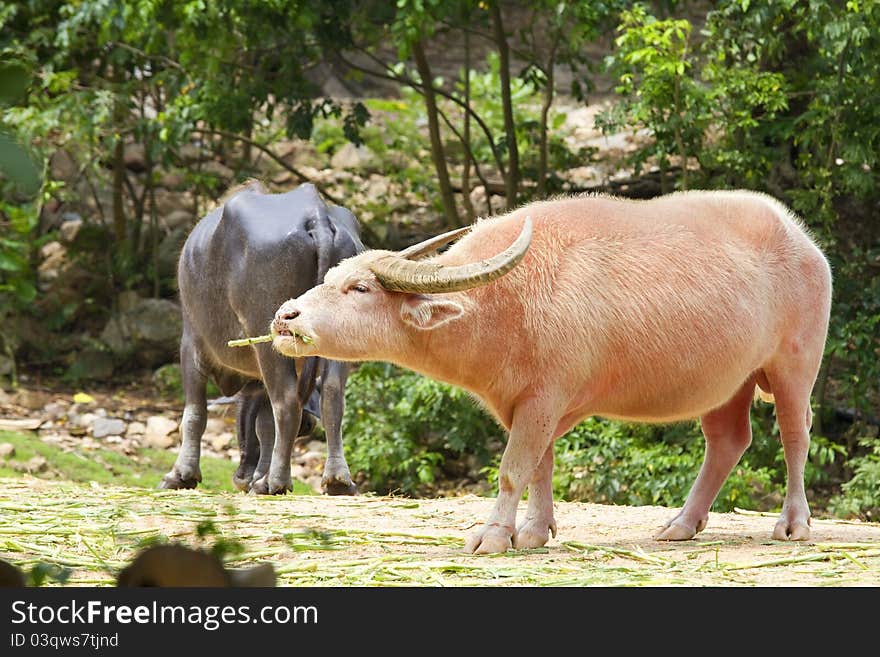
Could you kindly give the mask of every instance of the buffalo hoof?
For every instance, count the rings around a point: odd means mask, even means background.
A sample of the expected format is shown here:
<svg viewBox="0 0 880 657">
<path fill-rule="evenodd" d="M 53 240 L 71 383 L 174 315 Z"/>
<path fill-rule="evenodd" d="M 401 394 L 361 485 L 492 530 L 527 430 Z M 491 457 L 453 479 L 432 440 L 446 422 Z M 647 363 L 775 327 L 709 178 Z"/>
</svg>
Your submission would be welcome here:
<svg viewBox="0 0 880 657">
<path fill-rule="evenodd" d="M 771 537 L 775 540 L 789 540 L 798 541 L 809 540 L 810 536 L 810 519 L 808 515 L 800 515 L 793 513 L 783 512 L 776 524 Z"/>
<path fill-rule="evenodd" d="M 704 529 L 707 523 L 708 516 L 699 519 L 695 521 L 689 519 L 681 513 L 663 527 L 654 537 L 655 540 L 670 541 L 678 541 L 689 540 L 693 538 Z"/>
<path fill-rule="evenodd" d="M 188 472 L 181 472 L 174 468 L 165 475 L 157 487 L 160 489 L 168 489 L 172 490 L 181 489 L 194 489 L 201 481 L 201 474 L 199 470 Z"/>
<path fill-rule="evenodd" d="M 251 488 L 252 483 L 254 479 L 255 468 L 252 465 L 249 469 L 240 466 L 233 475 L 232 480 L 233 485 L 239 492 L 248 492 Z"/>
<path fill-rule="evenodd" d="M 529 518 L 522 524 L 518 528 L 516 533 L 513 538 L 513 544 L 516 549 L 529 549 L 541 547 L 547 543 L 550 533 L 555 538 L 557 533 L 557 527 L 554 519 Z"/>
<path fill-rule="evenodd" d="M 324 478 L 321 483 L 323 492 L 328 495 L 336 496 L 341 495 L 357 495 L 357 485 L 349 479 L 347 481 L 336 478 Z"/>
<path fill-rule="evenodd" d="M 247 493 L 251 490 L 252 480 L 251 476 L 243 477 L 236 473 L 235 473 L 232 478 L 232 482 L 235 489 L 241 492 Z"/>
<path fill-rule="evenodd" d="M 504 553 L 512 547 L 512 540 L 513 532 L 512 528 L 505 527 L 496 523 L 492 523 L 483 527 L 479 530 L 475 532 L 467 539 L 465 547 L 466 551 L 476 554 L 485 554 Z"/>
<path fill-rule="evenodd" d="M 263 495 L 279 495 L 292 491 L 292 482 L 288 476 L 285 481 L 283 477 L 276 479 L 267 474 L 253 481 L 250 491 L 252 494 Z"/>
</svg>

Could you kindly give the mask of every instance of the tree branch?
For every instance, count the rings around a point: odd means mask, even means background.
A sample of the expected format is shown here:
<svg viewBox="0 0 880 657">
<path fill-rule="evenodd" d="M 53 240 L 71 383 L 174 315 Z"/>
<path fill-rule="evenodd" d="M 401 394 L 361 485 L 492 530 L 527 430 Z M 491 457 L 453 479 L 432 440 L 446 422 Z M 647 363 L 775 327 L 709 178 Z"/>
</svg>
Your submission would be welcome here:
<svg viewBox="0 0 880 657">
<path fill-rule="evenodd" d="M 326 198 L 335 204 L 342 205 L 341 201 L 333 195 L 328 192 L 324 186 L 309 179 L 307 175 L 283 160 L 266 146 L 254 140 L 239 134 L 223 130 L 203 128 L 198 128 L 193 131 L 205 134 L 210 134 L 238 140 L 261 151 L 285 169 L 299 178 L 301 182 L 309 182 L 314 185 Z"/>
</svg>

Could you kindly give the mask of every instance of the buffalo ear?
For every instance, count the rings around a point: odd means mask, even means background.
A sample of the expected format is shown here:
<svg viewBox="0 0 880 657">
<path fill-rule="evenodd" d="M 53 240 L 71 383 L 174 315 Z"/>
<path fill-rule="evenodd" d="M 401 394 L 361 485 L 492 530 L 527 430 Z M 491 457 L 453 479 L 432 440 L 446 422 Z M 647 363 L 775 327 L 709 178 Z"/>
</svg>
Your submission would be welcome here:
<svg viewBox="0 0 880 657">
<path fill-rule="evenodd" d="M 449 321 L 456 319 L 462 315 L 464 310 L 460 304 L 453 301 L 423 294 L 408 294 L 401 305 L 401 319 L 406 323 L 423 330 L 434 329 Z"/>
</svg>

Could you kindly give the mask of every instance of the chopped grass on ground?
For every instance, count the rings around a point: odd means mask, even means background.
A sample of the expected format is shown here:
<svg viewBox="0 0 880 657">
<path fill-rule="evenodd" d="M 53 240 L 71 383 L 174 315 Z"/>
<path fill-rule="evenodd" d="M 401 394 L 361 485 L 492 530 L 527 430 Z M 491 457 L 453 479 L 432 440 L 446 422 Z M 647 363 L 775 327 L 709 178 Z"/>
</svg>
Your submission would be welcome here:
<svg viewBox="0 0 880 657">
<path fill-rule="evenodd" d="M 47 462 L 45 471 L 29 473 L 38 478 L 87 483 L 94 482 L 103 485 L 128 486 L 143 488 L 155 488 L 174 463 L 177 454 L 170 451 L 145 448 L 131 456 L 109 449 L 80 449 L 64 447 L 43 442 L 34 434 L 0 431 L 0 443 L 11 443 L 16 449 L 13 457 L 0 461 L 0 477 L 20 477 L 26 472 L 27 464 L 33 457 L 42 456 Z M 235 464 L 228 460 L 204 454 L 201 459 L 202 482 L 199 488 L 216 491 L 232 491 L 231 477 L 236 468 Z M 312 488 L 302 482 L 294 481 L 294 494 L 313 494 Z"/>
<path fill-rule="evenodd" d="M 877 586 L 880 582 L 880 545 L 873 527 L 858 540 L 819 543 L 755 542 L 753 529 L 740 529 L 728 539 L 703 542 L 666 543 L 618 541 L 596 527 L 588 540 L 565 540 L 540 549 L 510 551 L 501 555 L 471 555 L 464 551 L 464 538 L 477 505 L 484 514 L 486 506 L 476 496 L 421 501 L 416 511 L 394 498 L 363 496 L 355 498 L 292 495 L 267 497 L 204 490 L 176 491 L 19 478 L 0 479 L 0 557 L 29 572 L 41 567 L 64 569 L 67 585 L 112 585 L 118 572 L 146 545 L 173 542 L 206 549 L 220 545 L 236 547 L 225 552 L 228 567 L 245 568 L 267 562 L 273 563 L 279 586 L 710 586 L 790 585 Z M 578 503 L 559 503 L 560 507 L 582 508 Z M 632 517 L 644 512 L 633 508 Z"/>
</svg>

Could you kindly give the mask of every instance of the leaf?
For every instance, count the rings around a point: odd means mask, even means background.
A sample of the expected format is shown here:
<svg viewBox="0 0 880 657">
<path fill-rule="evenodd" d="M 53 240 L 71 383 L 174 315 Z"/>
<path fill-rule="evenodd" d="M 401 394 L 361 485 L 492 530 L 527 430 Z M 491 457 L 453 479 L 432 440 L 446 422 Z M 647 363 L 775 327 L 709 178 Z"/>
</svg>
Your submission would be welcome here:
<svg viewBox="0 0 880 657">
<path fill-rule="evenodd" d="M 0 62 L 0 104 L 12 104 L 18 101 L 24 94 L 31 77 L 30 73 L 25 66 L 17 62 Z"/>
<path fill-rule="evenodd" d="M 96 402 L 95 398 L 88 394 L 83 392 L 78 392 L 74 394 L 73 399 L 74 403 L 81 404 L 90 404 Z"/>
<path fill-rule="evenodd" d="M 20 187 L 23 192 L 28 195 L 36 194 L 40 187 L 41 179 L 39 170 L 27 153 L 10 135 L 0 132 L 0 175 L 4 175 Z"/>
</svg>

